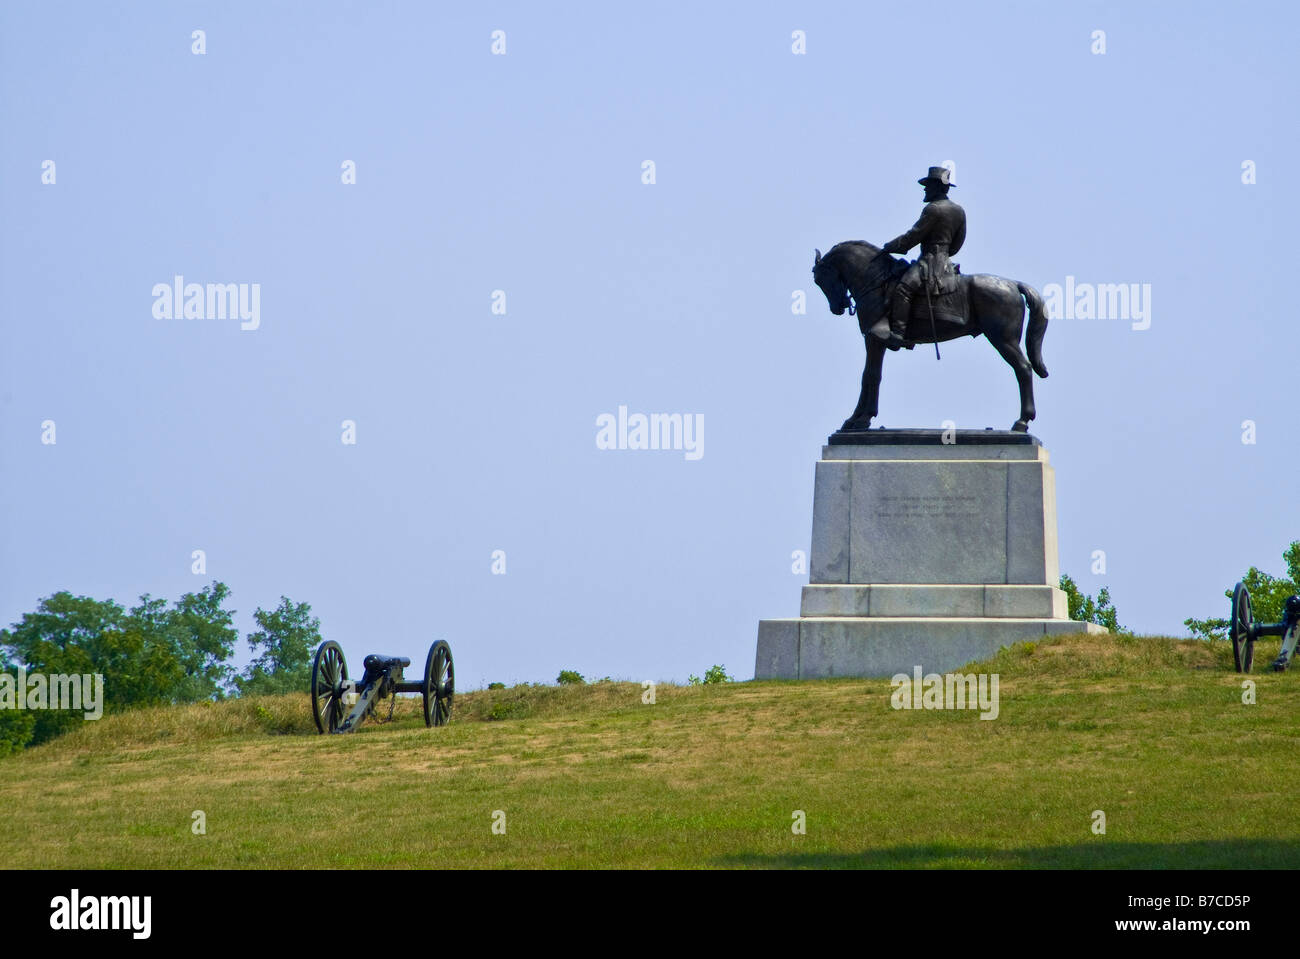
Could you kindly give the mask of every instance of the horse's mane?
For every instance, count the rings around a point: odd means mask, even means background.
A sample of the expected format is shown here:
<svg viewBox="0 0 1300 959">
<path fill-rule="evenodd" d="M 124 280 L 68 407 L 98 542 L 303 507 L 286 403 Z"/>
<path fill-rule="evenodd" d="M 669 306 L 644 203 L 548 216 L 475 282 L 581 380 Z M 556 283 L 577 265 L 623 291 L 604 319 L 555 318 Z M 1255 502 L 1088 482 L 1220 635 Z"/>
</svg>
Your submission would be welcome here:
<svg viewBox="0 0 1300 959">
<path fill-rule="evenodd" d="M 838 254 L 842 255 L 851 252 L 863 252 L 863 251 L 849 249 L 859 247 L 863 248 L 873 257 L 881 252 L 881 249 L 866 241 L 858 240 L 843 241 L 834 245 L 828 252 L 827 256 Z"/>
<path fill-rule="evenodd" d="M 858 240 L 836 243 L 822 259 L 848 281 L 849 277 L 867 268 L 874 263 L 896 262 L 893 257 L 881 257 L 882 250 L 869 242 Z"/>
<path fill-rule="evenodd" d="M 834 245 L 822 259 L 830 261 L 833 268 L 839 269 L 842 264 L 850 271 L 860 270 L 873 261 L 881 254 L 881 249 L 868 242 L 859 240 L 841 242 Z"/>
</svg>

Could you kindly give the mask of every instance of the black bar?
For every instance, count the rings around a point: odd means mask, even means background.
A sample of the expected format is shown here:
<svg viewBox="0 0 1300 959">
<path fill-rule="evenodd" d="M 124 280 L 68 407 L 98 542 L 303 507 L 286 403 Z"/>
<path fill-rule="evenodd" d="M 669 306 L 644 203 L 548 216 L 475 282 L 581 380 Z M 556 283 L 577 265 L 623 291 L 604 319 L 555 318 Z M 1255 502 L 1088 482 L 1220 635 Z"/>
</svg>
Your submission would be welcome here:
<svg viewBox="0 0 1300 959">
<path fill-rule="evenodd" d="M 671 903 L 672 936 L 731 943 L 768 937 L 778 927 L 807 934 L 838 927 L 859 945 L 907 942 L 923 954 L 960 955 L 990 943 L 1109 944 L 1130 941 L 1142 947 L 1165 943 L 1177 951 L 1193 939 L 1208 943 L 1215 954 L 1230 955 L 1292 931 L 1294 879 L 1259 871 L 909 871 L 803 870 L 693 871 L 551 872 L 542 881 L 531 872 L 467 871 L 454 874 L 351 869 L 335 871 L 0 871 L 6 910 L 6 935 L 15 943 L 80 939 L 84 945 L 117 940 L 128 948 L 143 944 L 131 931 L 52 930 L 55 897 L 150 896 L 149 944 L 191 946 L 197 931 L 235 944 L 259 941 L 261 935 L 312 937 L 321 928 L 343 931 L 372 917 L 377 902 L 392 916 L 428 915 L 431 891 L 437 889 L 440 948 L 459 938 L 482 947 L 484 933 L 506 921 L 514 928 L 554 926 L 559 915 L 579 922 L 584 937 L 607 930 L 629 941 L 642 934 L 657 942 L 671 933 L 662 924 L 664 903 Z M 385 930 L 396 946 L 428 940 L 427 928 Z M 1250 928 L 1195 931 L 1160 924 L 1246 922 Z M 373 889 L 371 896 L 336 895 L 341 889 Z M 294 928 L 285 925 L 289 916 L 310 917 Z M 1150 929 L 1117 927 L 1135 922 L 1156 924 Z"/>
</svg>

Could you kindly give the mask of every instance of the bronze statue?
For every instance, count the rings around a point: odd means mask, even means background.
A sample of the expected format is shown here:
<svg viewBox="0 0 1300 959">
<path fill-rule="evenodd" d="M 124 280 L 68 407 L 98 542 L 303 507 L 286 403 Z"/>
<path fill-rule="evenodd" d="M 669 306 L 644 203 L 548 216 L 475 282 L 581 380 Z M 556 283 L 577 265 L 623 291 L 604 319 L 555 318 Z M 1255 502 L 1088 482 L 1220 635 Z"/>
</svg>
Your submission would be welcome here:
<svg viewBox="0 0 1300 959">
<path fill-rule="evenodd" d="M 917 245 L 921 245 L 921 257 L 902 275 L 893 294 L 892 307 L 887 324 L 883 319 L 872 328 L 871 333 L 884 340 L 887 348 L 895 350 L 904 345 L 904 336 L 913 298 L 928 281 L 928 291 L 936 300 L 958 291 L 957 275 L 958 271 L 949 258 L 958 253 L 965 239 L 966 221 L 963 208 L 946 197 L 951 185 L 949 170 L 943 167 L 930 167 L 927 176 L 917 181 L 925 188 L 923 210 L 920 218 L 910 230 L 885 244 L 882 250 L 888 254 L 905 254 Z M 947 312 L 948 302 L 940 300 L 939 313 Z M 959 304 L 954 319 L 961 320 Z"/>
<path fill-rule="evenodd" d="M 1042 343 L 1048 321 L 1041 295 L 1027 284 L 988 274 L 963 275 L 949 257 L 960 249 L 965 237 L 965 215 L 960 206 L 947 199 L 948 170 L 934 166 L 920 182 L 926 187 L 926 205 L 914 228 L 880 248 L 863 241 L 845 241 L 831 248 L 825 256 L 816 250 L 813 275 L 833 314 L 856 313 L 868 349 L 858 404 L 840 431 L 866 430 L 878 412 L 878 397 L 884 351 L 924 343 L 937 343 L 966 335 L 977 336 L 983 333 L 1015 372 L 1020 392 L 1021 414 L 1011 429 L 1027 433 L 1029 421 L 1035 418 L 1032 377 L 1049 375 L 1042 358 Z M 889 254 L 905 251 L 920 243 L 922 258 L 912 265 Z M 1026 304 L 1030 312 L 1024 353 L 1020 347 Z"/>
</svg>

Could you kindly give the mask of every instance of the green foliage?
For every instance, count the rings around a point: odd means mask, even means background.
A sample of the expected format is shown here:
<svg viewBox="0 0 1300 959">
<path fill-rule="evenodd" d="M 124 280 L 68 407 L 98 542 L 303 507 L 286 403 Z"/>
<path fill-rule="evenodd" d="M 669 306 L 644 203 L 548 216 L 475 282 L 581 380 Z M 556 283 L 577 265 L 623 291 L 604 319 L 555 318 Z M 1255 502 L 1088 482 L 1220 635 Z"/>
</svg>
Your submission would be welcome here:
<svg viewBox="0 0 1300 959">
<path fill-rule="evenodd" d="M 0 633 L 0 662 L 11 675 L 22 665 L 28 673 L 81 675 L 103 674 L 104 711 L 156 704 L 193 702 L 225 698 L 231 670 L 225 661 L 231 657 L 237 633 L 233 625 L 234 612 L 225 605 L 231 591 L 225 584 L 215 581 L 200 591 L 186 594 L 169 606 L 165 600 L 142 595 L 139 604 L 128 611 L 111 599 L 102 601 L 61 591 L 39 601 L 36 609 Z M 0 753 L 47 741 L 84 721 L 82 711 L 45 709 L 0 717 Z M 261 614 L 258 622 L 269 635 L 278 622 L 273 614 Z M 296 613 L 297 608 L 283 608 L 275 613 Z"/>
<path fill-rule="evenodd" d="M 165 629 L 126 613 L 116 602 L 74 596 L 64 590 L 42 600 L 35 612 L 27 614 L 9 630 L 0 631 L 0 643 L 11 670 L 21 663 L 29 673 L 58 674 L 104 674 L 104 709 L 154 702 L 175 701 L 174 691 L 184 678 L 184 669 Z M 33 710 L 30 744 L 45 742 L 84 720 L 81 713 L 70 710 Z"/>
<path fill-rule="evenodd" d="M 0 710 L 0 757 L 22 750 L 29 744 L 33 736 L 35 724 L 35 713 L 28 711 L 21 711 L 14 709 Z M 0 656 L 0 672 L 12 675 L 16 674 L 16 667 Z"/>
<path fill-rule="evenodd" d="M 5 709 L 0 712 L 0 757 L 22 750 L 31 743 L 35 728 L 36 712 Z"/>
<path fill-rule="evenodd" d="M 494 721 L 513 719 L 520 719 L 526 717 L 530 711 L 528 703 L 523 700 L 513 699 L 499 701 L 493 704 L 488 713 L 487 718 Z"/>
<path fill-rule="evenodd" d="M 500 682 L 492 682 L 488 684 L 487 689 L 492 690 L 505 688 L 505 684 Z"/>
<path fill-rule="evenodd" d="M 234 611 L 225 609 L 223 605 L 230 592 L 226 584 L 215 582 L 198 593 L 186 593 L 175 603 L 170 617 L 171 625 L 186 677 L 180 689 L 178 699 L 189 701 L 223 697 L 232 672 L 223 662 L 231 657 L 239 635 L 233 625 Z"/>
<path fill-rule="evenodd" d="M 1069 618 L 1076 621 L 1091 623 L 1102 626 L 1113 633 L 1121 634 L 1130 632 L 1118 623 L 1117 611 L 1113 604 L 1107 587 L 1102 587 L 1094 601 L 1093 596 L 1083 594 L 1070 576 L 1062 574 L 1058 585 L 1067 595 Z"/>
<path fill-rule="evenodd" d="M 1229 620 L 1221 618 L 1215 618 L 1201 619 L 1189 618 L 1183 621 L 1193 637 L 1206 640 L 1224 640 L 1228 638 Z"/>
<path fill-rule="evenodd" d="M 715 664 L 706 671 L 703 679 L 692 674 L 688 676 L 688 685 L 694 686 L 701 685 L 709 685 L 734 682 L 734 678 L 726 674 L 724 666 Z"/>
<path fill-rule="evenodd" d="M 571 670 L 562 670 L 557 677 L 557 683 L 560 685 L 580 685 L 585 684 L 585 680 L 582 675 L 575 671 Z"/>
<path fill-rule="evenodd" d="M 703 684 L 707 685 L 733 682 L 734 678 L 726 674 L 725 669 L 722 665 L 714 665 L 707 670 L 703 679 Z"/>
<path fill-rule="evenodd" d="M 1300 540 L 1292 541 L 1282 555 L 1289 574 L 1285 577 L 1275 577 L 1252 566 L 1241 579 L 1250 595 L 1253 620 L 1264 622 L 1277 622 L 1281 620 L 1286 599 L 1291 595 L 1300 594 Z M 1228 639 L 1229 620 L 1225 618 L 1196 619 L 1188 617 L 1184 622 L 1194 637 L 1210 640 Z M 1228 587 L 1224 595 L 1231 601 L 1233 587 Z"/>
<path fill-rule="evenodd" d="M 250 650 L 257 654 L 241 676 L 235 678 L 234 683 L 241 696 L 278 694 L 309 689 L 311 677 L 311 665 L 314 651 L 321 643 L 318 618 L 311 616 L 311 608 L 307 603 L 295 604 L 282 595 L 280 603 L 273 611 L 268 612 L 258 607 L 253 616 L 260 629 L 246 637 Z"/>
<path fill-rule="evenodd" d="M 140 605 L 130 611 L 127 626 L 139 629 L 145 643 L 159 645 L 174 657 L 180 668 L 180 678 L 167 689 L 164 699 L 175 702 L 191 702 L 225 697 L 232 670 L 225 663 L 232 655 L 239 634 L 233 625 L 234 610 L 226 609 L 224 605 L 231 591 L 224 583 L 215 582 L 196 593 L 186 593 L 169 608 L 162 598 L 155 599 L 146 594 L 140 598 Z"/>
</svg>

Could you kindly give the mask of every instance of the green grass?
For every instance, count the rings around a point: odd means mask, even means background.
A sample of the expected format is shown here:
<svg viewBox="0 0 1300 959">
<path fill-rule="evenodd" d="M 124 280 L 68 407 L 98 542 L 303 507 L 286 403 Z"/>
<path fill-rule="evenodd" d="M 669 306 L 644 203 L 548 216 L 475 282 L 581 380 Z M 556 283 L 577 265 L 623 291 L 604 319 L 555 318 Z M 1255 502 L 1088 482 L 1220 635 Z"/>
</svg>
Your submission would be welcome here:
<svg viewBox="0 0 1300 959">
<path fill-rule="evenodd" d="M 1064 868 L 1195 867 L 1294 868 L 1300 865 L 1300 826 L 1294 813 L 1300 756 L 1300 675 L 1259 672 L 1276 654 L 1276 642 L 1257 649 L 1257 705 L 1244 705 L 1226 644 L 1092 635 L 1014 647 L 964 671 L 1000 674 L 1000 717 L 982 722 L 976 712 L 892 710 L 888 680 L 759 682 L 690 687 L 659 686 L 655 705 L 642 705 L 639 683 L 485 690 L 458 697 L 451 726 L 425 730 L 416 700 L 402 701 L 394 722 L 336 738 L 315 735 L 306 695 L 144 710 L 107 717 L 46 745 L 0 761 L 0 849 L 13 867 L 743 867 Z M 791 834 L 793 811 L 806 812 L 807 834 Z M 207 835 L 190 832 L 194 810 L 206 813 Z M 1092 834 L 1092 813 L 1105 811 L 1107 834 Z M 505 811 L 506 833 L 491 832 L 495 810 Z"/>
</svg>

